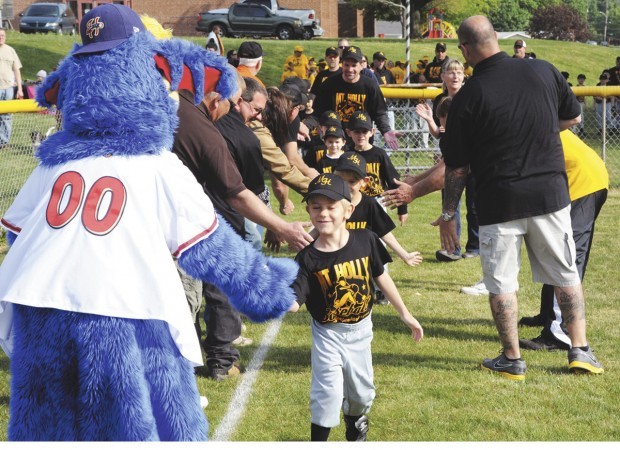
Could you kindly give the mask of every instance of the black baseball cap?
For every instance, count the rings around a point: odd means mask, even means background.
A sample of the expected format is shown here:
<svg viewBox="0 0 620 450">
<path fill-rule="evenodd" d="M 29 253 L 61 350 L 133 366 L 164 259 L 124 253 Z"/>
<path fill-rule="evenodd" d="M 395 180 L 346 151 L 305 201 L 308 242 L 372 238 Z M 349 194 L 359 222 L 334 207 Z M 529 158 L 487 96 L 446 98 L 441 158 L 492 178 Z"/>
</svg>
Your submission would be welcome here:
<svg viewBox="0 0 620 450">
<path fill-rule="evenodd" d="M 325 51 L 325 56 L 331 56 L 329 55 L 339 56 L 339 52 L 337 47 L 331 46 L 332 47 L 328 47 Z"/>
<path fill-rule="evenodd" d="M 294 106 L 301 105 L 305 106 L 308 102 L 308 96 L 300 90 L 298 86 L 294 84 L 284 84 L 278 89 L 283 93 L 292 100 Z"/>
<path fill-rule="evenodd" d="M 373 53 L 373 60 L 385 60 L 387 59 L 384 53 L 385 52 L 380 51 Z"/>
<path fill-rule="evenodd" d="M 344 131 L 343 130 L 340 126 L 332 125 L 326 129 L 326 130 L 323 136 L 325 138 L 332 136 L 330 137 L 336 137 L 340 138 L 345 139 Z"/>
<path fill-rule="evenodd" d="M 334 171 L 349 171 L 354 173 L 361 178 L 367 177 L 366 165 L 366 161 L 363 156 L 356 152 L 349 151 L 342 154 L 339 158 L 334 168 Z"/>
<path fill-rule="evenodd" d="M 447 48 L 445 43 L 444 42 L 440 42 L 436 44 L 435 50 L 436 52 L 438 51 L 445 52 Z"/>
<path fill-rule="evenodd" d="M 334 126 L 343 127 L 339 116 L 335 111 L 331 110 L 327 110 L 322 113 L 319 119 L 319 124 L 322 126 Z"/>
<path fill-rule="evenodd" d="M 367 113 L 363 111 L 355 111 L 351 116 L 347 124 L 347 128 L 350 130 L 357 130 L 361 129 L 366 130 L 373 130 L 372 121 Z"/>
<path fill-rule="evenodd" d="M 253 59 L 258 58 L 264 56 L 262 47 L 259 43 L 252 41 L 248 41 L 241 44 L 237 53 L 239 58 L 244 58 Z"/>
<path fill-rule="evenodd" d="M 308 192 L 304 198 L 303 201 L 307 202 L 310 197 L 314 195 L 322 195 L 336 201 L 344 199 L 350 201 L 351 201 L 350 190 L 346 182 L 340 177 L 331 173 L 325 173 L 319 175 L 311 181 L 308 188 Z"/>
<path fill-rule="evenodd" d="M 360 47 L 354 46 L 348 46 L 343 52 L 342 56 L 342 60 L 348 59 L 352 59 L 358 62 L 362 62 L 362 57 L 363 55 L 361 50 Z"/>
<path fill-rule="evenodd" d="M 576 77 L 579 79 L 584 78 L 582 79 L 586 79 L 586 78 L 585 74 L 580 74 Z"/>
</svg>

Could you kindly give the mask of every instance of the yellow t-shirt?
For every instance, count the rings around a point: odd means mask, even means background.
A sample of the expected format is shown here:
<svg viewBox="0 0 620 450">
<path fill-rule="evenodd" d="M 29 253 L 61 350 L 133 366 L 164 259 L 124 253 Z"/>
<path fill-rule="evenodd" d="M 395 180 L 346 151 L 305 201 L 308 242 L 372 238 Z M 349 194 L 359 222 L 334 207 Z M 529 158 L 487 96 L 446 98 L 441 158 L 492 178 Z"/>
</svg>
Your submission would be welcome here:
<svg viewBox="0 0 620 450">
<path fill-rule="evenodd" d="M 572 132 L 568 129 L 560 133 L 563 147 L 571 201 L 573 201 L 603 189 L 608 189 L 609 183 L 608 173 L 604 163 L 597 153 Z"/>
<path fill-rule="evenodd" d="M 305 79 L 307 78 L 307 71 L 309 63 L 308 58 L 303 53 L 299 58 L 294 55 L 292 55 L 286 58 L 284 65 L 287 66 L 289 62 L 293 62 L 294 69 L 298 77 Z"/>
<path fill-rule="evenodd" d="M 396 66 L 389 70 L 392 72 L 392 73 L 395 79 L 396 84 L 401 84 L 405 81 L 404 80 L 406 73 L 407 72 L 403 69 Z"/>
</svg>

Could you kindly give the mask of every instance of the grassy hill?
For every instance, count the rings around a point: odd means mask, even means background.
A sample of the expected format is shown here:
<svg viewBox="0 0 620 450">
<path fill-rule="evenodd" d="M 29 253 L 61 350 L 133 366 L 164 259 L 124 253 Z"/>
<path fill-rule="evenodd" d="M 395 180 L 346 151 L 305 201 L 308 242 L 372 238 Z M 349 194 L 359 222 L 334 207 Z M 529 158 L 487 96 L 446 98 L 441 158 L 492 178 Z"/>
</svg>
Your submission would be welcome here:
<svg viewBox="0 0 620 450">
<path fill-rule="evenodd" d="M 615 58 L 620 55 L 620 48 L 596 46 L 578 43 L 537 40 L 528 40 L 528 51 L 534 51 L 538 58 L 550 61 L 561 71 L 568 71 L 571 75 L 569 80 L 576 84 L 577 74 L 583 73 L 587 76 L 586 85 L 595 85 L 602 70 L 614 66 Z M 8 31 L 7 43 L 15 48 L 23 63 L 22 78 L 34 79 L 37 71 L 41 69 L 49 71 L 71 50 L 73 44 L 81 42 L 79 37 L 47 35 L 26 35 L 13 31 Z M 292 52 L 294 45 L 299 44 L 303 45 L 307 55 L 314 56 L 317 61 L 324 56 L 325 48 L 338 42 L 334 39 L 314 39 L 310 41 L 281 41 L 274 39 L 261 39 L 260 42 L 266 54 L 263 69 L 260 75 L 266 85 L 278 85 L 284 61 Z M 403 40 L 387 39 L 351 39 L 350 43 L 360 46 L 370 59 L 375 51 L 383 50 L 388 58 L 394 60 L 405 60 L 405 44 Z M 434 58 L 434 50 L 437 40 L 413 40 L 410 45 L 412 65 L 424 55 Z M 455 40 L 445 40 L 448 46 L 448 55 L 463 60 Z M 225 49 L 237 48 L 246 39 L 237 39 L 223 38 Z M 504 40 L 500 42 L 502 49 L 512 55 L 513 40 Z M 189 40 L 204 46 L 205 38 L 192 36 Z"/>
</svg>

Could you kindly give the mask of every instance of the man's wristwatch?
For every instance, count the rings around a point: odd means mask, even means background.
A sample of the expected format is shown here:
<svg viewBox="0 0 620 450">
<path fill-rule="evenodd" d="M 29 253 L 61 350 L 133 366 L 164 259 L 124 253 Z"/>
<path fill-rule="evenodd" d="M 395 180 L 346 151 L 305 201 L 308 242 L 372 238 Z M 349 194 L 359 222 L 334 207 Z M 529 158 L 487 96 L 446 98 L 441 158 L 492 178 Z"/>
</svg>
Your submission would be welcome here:
<svg viewBox="0 0 620 450">
<path fill-rule="evenodd" d="M 455 213 L 450 214 L 445 211 L 442 211 L 440 218 L 445 222 L 448 222 L 452 220 L 455 216 Z"/>
</svg>

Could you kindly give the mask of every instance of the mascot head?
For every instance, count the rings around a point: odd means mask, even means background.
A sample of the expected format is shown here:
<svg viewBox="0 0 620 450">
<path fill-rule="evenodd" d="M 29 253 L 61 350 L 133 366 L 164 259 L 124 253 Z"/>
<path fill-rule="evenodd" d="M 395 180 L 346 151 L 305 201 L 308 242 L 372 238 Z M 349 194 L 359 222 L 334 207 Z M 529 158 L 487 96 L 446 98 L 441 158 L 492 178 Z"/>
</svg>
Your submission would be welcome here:
<svg viewBox="0 0 620 450">
<path fill-rule="evenodd" d="M 40 146 L 37 154 L 44 165 L 55 165 L 70 160 L 111 154 L 124 155 L 154 154 L 171 149 L 178 120 L 176 112 L 178 104 L 169 90 L 187 89 L 195 93 L 195 103 L 201 101 L 205 93 L 215 90 L 228 99 L 237 92 L 236 71 L 224 58 L 187 41 L 176 39 L 157 40 L 145 27 L 140 18 L 132 9 L 116 4 L 104 4 L 93 9 L 83 17 L 80 26 L 82 45 L 76 44 L 69 55 L 60 63 L 58 70 L 49 75 L 37 93 L 37 103 L 47 107 L 56 104 L 62 115 L 62 130 L 54 134 Z"/>
</svg>

